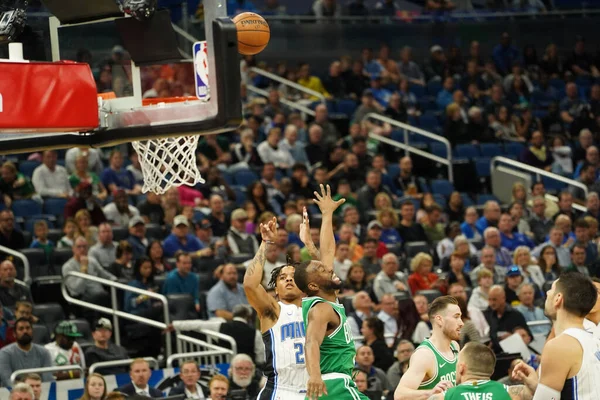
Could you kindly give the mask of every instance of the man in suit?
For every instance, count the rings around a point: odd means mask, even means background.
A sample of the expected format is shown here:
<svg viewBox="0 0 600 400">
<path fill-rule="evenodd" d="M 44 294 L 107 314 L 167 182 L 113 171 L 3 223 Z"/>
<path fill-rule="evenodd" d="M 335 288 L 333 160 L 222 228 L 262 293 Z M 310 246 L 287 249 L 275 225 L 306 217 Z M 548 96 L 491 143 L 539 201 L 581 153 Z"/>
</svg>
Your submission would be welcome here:
<svg viewBox="0 0 600 400">
<path fill-rule="evenodd" d="M 147 396 L 153 398 L 164 398 L 164 394 L 159 390 L 148 386 L 148 382 L 151 376 L 151 373 L 149 365 L 144 359 L 135 359 L 130 365 L 130 377 L 132 382 L 118 388 L 117 391 L 130 396 L 138 395 L 143 396 Z"/>
<path fill-rule="evenodd" d="M 182 381 L 179 385 L 175 387 L 169 392 L 169 396 L 184 395 L 186 399 L 205 399 L 203 391 L 201 387 L 198 383 L 201 373 L 196 362 L 192 360 L 187 360 L 182 362 L 180 370 L 180 376 Z"/>
</svg>

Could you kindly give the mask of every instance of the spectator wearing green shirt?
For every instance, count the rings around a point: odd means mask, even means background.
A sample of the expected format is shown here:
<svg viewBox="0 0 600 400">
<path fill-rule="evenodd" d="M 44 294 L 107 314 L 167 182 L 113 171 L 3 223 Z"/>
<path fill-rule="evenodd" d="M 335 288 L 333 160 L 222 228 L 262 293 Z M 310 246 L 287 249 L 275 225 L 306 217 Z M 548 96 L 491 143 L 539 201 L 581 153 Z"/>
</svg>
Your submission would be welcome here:
<svg viewBox="0 0 600 400">
<path fill-rule="evenodd" d="M 46 256 L 46 260 L 49 262 L 52 252 L 55 247 L 55 243 L 47 238 L 48 232 L 48 223 L 44 220 L 39 220 L 34 223 L 34 232 L 35 238 L 32 242 L 30 246 L 32 248 L 39 248 L 43 250 Z"/>
<path fill-rule="evenodd" d="M 12 204 L 12 200 L 21 199 L 26 199 L 30 198 L 35 194 L 35 190 L 29 178 L 25 177 L 22 173 L 19 173 L 14 163 L 8 161 L 3 164 L 1 168 L 0 187 L 0 191 L 4 196 L 4 202 L 7 208 Z"/>
<path fill-rule="evenodd" d="M 337 193 L 333 196 L 334 201 L 339 201 L 342 197 L 346 199 L 344 207 L 339 208 L 333 213 L 338 217 L 347 206 L 351 206 L 357 209 L 358 202 L 354 196 L 351 192 L 351 186 L 348 180 L 342 179 L 338 182 Z"/>
<path fill-rule="evenodd" d="M 92 195 L 102 201 L 106 199 L 108 194 L 106 189 L 97 174 L 89 170 L 89 165 L 88 158 L 84 153 L 75 159 L 75 169 L 72 175 L 69 176 L 69 183 L 74 190 L 81 183 L 86 182 L 90 184 L 92 188 Z"/>
</svg>

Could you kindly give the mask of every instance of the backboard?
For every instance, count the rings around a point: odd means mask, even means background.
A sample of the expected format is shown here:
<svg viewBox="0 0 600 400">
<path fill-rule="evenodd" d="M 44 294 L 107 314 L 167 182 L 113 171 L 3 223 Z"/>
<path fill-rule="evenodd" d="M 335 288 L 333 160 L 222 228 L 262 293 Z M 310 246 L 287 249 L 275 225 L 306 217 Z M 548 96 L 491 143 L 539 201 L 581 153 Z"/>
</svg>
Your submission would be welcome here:
<svg viewBox="0 0 600 400">
<path fill-rule="evenodd" d="M 75 147 L 103 147 L 155 138 L 213 134 L 235 129 L 241 122 L 240 76 L 235 25 L 226 15 L 226 0 L 213 0 L 204 2 L 205 31 L 208 48 L 208 61 L 210 97 L 208 101 L 190 100 L 183 102 L 168 102 L 147 106 L 142 105 L 141 65 L 183 62 L 187 57 L 181 54 L 192 54 L 192 41 L 183 46 L 179 43 L 167 11 L 158 11 L 150 21 L 140 21 L 122 14 L 114 6 L 114 0 L 96 0 L 92 3 L 79 0 L 44 0 L 46 7 L 55 15 L 49 19 L 50 42 L 53 61 L 61 60 L 63 33 L 70 29 L 80 29 L 80 35 L 90 32 L 90 40 L 94 40 L 94 24 L 112 23 L 120 43 L 131 56 L 131 67 L 127 69 L 132 87 L 131 93 L 124 97 L 102 101 L 102 106 L 98 108 L 99 127 L 89 130 L 63 133 L 59 130 L 24 132 L 18 121 L 10 121 L 11 128 L 0 130 L 0 154 L 22 153 L 52 148 L 57 149 Z M 4 96 L 4 107 L 11 100 Z M 0 121 L 6 124 L 0 111 Z M 3 87 L 0 83 L 0 96 Z"/>
</svg>

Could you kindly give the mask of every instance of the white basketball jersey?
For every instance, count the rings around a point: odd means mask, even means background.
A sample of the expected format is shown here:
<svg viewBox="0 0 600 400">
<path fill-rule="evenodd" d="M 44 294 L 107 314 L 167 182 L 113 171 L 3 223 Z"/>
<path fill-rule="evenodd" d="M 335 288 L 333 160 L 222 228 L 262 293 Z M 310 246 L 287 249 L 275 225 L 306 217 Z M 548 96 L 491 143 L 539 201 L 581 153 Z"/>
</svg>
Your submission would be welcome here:
<svg viewBox="0 0 600 400">
<path fill-rule="evenodd" d="M 263 334 L 266 354 L 266 364 L 263 372 L 269 383 L 273 384 L 275 388 L 288 388 L 294 390 L 305 390 L 308 377 L 306 370 L 304 349 L 305 345 L 305 329 L 302 314 L 302 308 L 292 304 L 286 304 L 279 302 L 281 309 L 278 321 L 271 329 Z"/>
<path fill-rule="evenodd" d="M 581 329 L 573 328 L 569 328 L 562 333 L 572 337 L 578 340 L 582 348 L 583 352 L 581 367 L 578 373 L 571 378 L 566 380 L 565 384 L 561 393 L 561 400 L 593 400 L 600 399 L 600 363 L 600 341 L 594 338 L 592 334 Z"/>
</svg>

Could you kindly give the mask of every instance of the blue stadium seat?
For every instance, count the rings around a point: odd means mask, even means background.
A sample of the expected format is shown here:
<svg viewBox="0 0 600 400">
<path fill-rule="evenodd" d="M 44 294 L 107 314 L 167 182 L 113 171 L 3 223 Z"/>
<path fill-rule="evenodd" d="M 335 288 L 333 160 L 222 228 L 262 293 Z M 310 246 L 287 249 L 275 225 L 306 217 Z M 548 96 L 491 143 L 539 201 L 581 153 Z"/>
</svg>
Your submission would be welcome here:
<svg viewBox="0 0 600 400">
<path fill-rule="evenodd" d="M 16 217 L 29 217 L 38 214 L 42 214 L 42 206 L 37 202 L 33 200 L 27 199 L 17 200 L 13 201 L 11 209 Z"/>
<path fill-rule="evenodd" d="M 414 85 L 410 85 L 409 90 L 409 92 L 413 93 L 417 98 L 418 99 L 419 99 L 426 95 L 426 90 L 424 86 L 415 84 Z"/>
<path fill-rule="evenodd" d="M 231 186 L 232 185 L 234 184 L 234 180 L 233 175 L 226 171 L 220 171 L 220 173 L 226 183 Z"/>
<path fill-rule="evenodd" d="M 440 157 L 447 158 L 448 154 L 447 149 L 445 145 L 441 143 L 431 143 L 430 145 L 431 153 L 435 155 Z"/>
<path fill-rule="evenodd" d="M 499 144 L 495 143 L 483 143 L 480 145 L 481 155 L 484 157 L 492 157 L 499 156 L 503 155 L 503 150 L 501 146 Z"/>
<path fill-rule="evenodd" d="M 522 152 L 525 148 L 525 147 L 522 143 L 514 142 L 510 142 L 505 144 L 505 152 L 507 156 L 514 156 L 518 158 Z"/>
<path fill-rule="evenodd" d="M 567 184 L 557 180 L 543 176 L 542 181 L 547 191 L 559 192 L 567 188 Z"/>
<path fill-rule="evenodd" d="M 407 119 L 407 123 L 412 126 L 414 127 L 418 127 L 419 125 L 418 119 L 416 116 L 412 115 L 408 115 Z"/>
<path fill-rule="evenodd" d="M 258 180 L 260 179 L 258 177 L 253 171 L 249 170 L 239 170 L 237 171 L 236 171 L 234 176 L 236 185 L 244 186 L 245 187 Z"/>
<path fill-rule="evenodd" d="M 399 175 L 400 169 L 399 165 L 394 163 L 395 164 L 388 164 L 386 167 L 388 176 L 393 179 L 395 177 Z"/>
<path fill-rule="evenodd" d="M 437 117 L 434 113 L 430 111 L 426 111 L 425 113 L 420 116 L 419 122 L 419 126 L 426 131 L 435 132 L 440 125 Z"/>
<path fill-rule="evenodd" d="M 491 201 L 491 200 L 495 201 L 499 201 L 498 200 L 494 195 L 490 194 L 479 194 L 477 197 L 477 204 L 480 205 L 484 205 L 487 201 Z"/>
<path fill-rule="evenodd" d="M 431 181 L 431 189 L 433 194 L 440 194 L 446 197 L 449 197 L 454 190 L 455 190 L 453 184 L 447 180 L 439 179 Z"/>
<path fill-rule="evenodd" d="M 557 78 L 551 78 L 549 81 L 549 85 L 560 91 L 564 91 L 565 87 L 565 81 L 561 79 Z"/>
<path fill-rule="evenodd" d="M 57 216 L 61 216 L 64 214 L 64 210 L 67 203 L 67 199 L 61 198 L 48 198 L 44 200 L 43 211 L 45 214 L 49 214 Z"/>
<path fill-rule="evenodd" d="M 27 177 L 31 178 L 34 170 L 41 164 L 39 161 L 35 161 L 31 160 L 33 161 L 24 161 L 20 162 L 18 167 L 19 171 L 20 172 Z"/>
<path fill-rule="evenodd" d="M 357 103 L 353 100 L 343 99 L 342 100 L 338 100 L 337 105 L 337 110 L 338 112 L 346 115 L 350 118 L 353 116 L 355 111 L 357 107 Z"/>
<path fill-rule="evenodd" d="M 476 173 L 478 177 L 489 177 L 490 175 L 490 158 L 484 157 L 480 158 L 476 158 L 475 161 L 475 165 Z"/>
<path fill-rule="evenodd" d="M 236 205 L 239 206 L 243 206 L 243 205 L 246 201 L 246 191 L 239 187 L 233 187 L 233 189 L 236 195 Z"/>
<path fill-rule="evenodd" d="M 534 90 L 531 95 L 531 102 L 534 106 L 543 108 L 547 108 L 551 102 L 558 100 L 552 96 L 547 95 L 545 92 L 542 92 L 538 90 Z"/>
<path fill-rule="evenodd" d="M 427 92 L 429 96 L 437 96 L 438 92 L 442 91 L 442 85 L 441 81 L 437 80 L 434 80 L 427 83 Z"/>
<path fill-rule="evenodd" d="M 401 130 L 393 130 L 391 133 L 391 139 L 398 142 L 403 143 L 404 143 L 404 132 Z"/>
<path fill-rule="evenodd" d="M 435 193 L 433 196 L 435 203 L 436 203 L 443 208 L 446 208 L 447 201 L 445 196 L 441 194 Z"/>
<path fill-rule="evenodd" d="M 471 144 L 460 144 L 455 147 L 455 153 L 457 157 L 469 159 L 473 159 L 479 156 L 480 155 L 479 151 L 477 147 Z"/>
<path fill-rule="evenodd" d="M 548 111 L 546 110 L 534 110 L 533 112 L 533 116 L 537 118 L 541 119 L 545 118 L 548 114 Z"/>
<path fill-rule="evenodd" d="M 57 220 L 54 215 L 42 214 L 34 215 L 29 217 L 25 220 L 24 227 L 26 231 L 34 233 L 34 224 L 38 221 L 45 220 L 48 225 L 48 228 L 51 229 L 55 228 L 55 224 Z"/>
<path fill-rule="evenodd" d="M 463 203 L 464 208 L 465 207 L 469 207 L 474 205 L 474 202 L 468 193 L 463 193 L 460 193 Z"/>
</svg>

